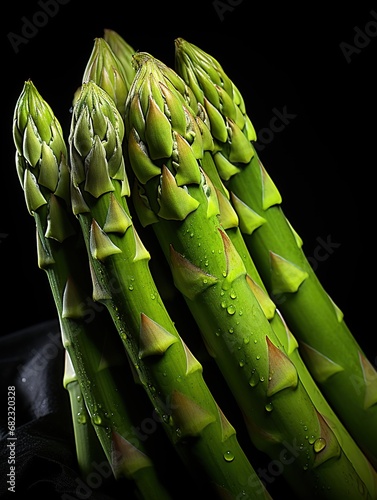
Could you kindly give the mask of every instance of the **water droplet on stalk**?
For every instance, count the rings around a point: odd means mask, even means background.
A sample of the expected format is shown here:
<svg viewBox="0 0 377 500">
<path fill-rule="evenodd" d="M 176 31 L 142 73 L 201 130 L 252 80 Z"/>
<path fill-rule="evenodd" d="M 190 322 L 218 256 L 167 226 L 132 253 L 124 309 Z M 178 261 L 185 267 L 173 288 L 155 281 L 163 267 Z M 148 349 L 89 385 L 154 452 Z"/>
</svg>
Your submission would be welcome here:
<svg viewBox="0 0 377 500">
<path fill-rule="evenodd" d="M 232 452 L 230 451 L 226 451 L 223 456 L 224 456 L 224 459 L 228 462 L 230 462 L 234 460 L 234 456 Z"/>
<path fill-rule="evenodd" d="M 102 420 L 99 414 L 97 413 L 98 414 L 93 414 L 92 418 L 92 422 L 96 425 L 100 425 L 102 424 Z"/>
<path fill-rule="evenodd" d="M 316 439 L 313 446 L 316 453 L 318 453 L 324 449 L 326 445 L 326 440 L 323 438 L 319 438 L 317 439 Z"/>
<path fill-rule="evenodd" d="M 77 416 L 77 420 L 79 424 L 86 424 L 86 416 L 84 414 L 78 413 Z"/>
<path fill-rule="evenodd" d="M 267 412 L 271 412 L 273 410 L 273 406 L 272 402 L 270 402 L 265 405 L 265 409 Z"/>
<path fill-rule="evenodd" d="M 254 369 L 251 374 L 251 376 L 249 380 L 249 384 L 251 387 L 255 387 L 259 382 L 259 376 L 258 372 Z"/>
<path fill-rule="evenodd" d="M 233 305 L 229 305 L 227 308 L 227 310 L 228 314 L 232 315 L 235 314 L 236 310 L 235 306 Z"/>
</svg>

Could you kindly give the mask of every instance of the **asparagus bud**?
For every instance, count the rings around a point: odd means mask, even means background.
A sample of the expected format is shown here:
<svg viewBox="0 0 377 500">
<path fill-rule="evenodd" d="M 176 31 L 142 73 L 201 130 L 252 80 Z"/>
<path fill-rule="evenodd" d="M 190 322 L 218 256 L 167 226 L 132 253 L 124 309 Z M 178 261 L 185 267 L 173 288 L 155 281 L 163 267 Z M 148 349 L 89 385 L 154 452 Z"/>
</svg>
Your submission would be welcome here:
<svg viewBox="0 0 377 500">
<path fill-rule="evenodd" d="M 122 63 L 113 51 L 107 41 L 103 38 L 95 38 L 93 49 L 84 71 L 82 82 L 93 80 L 113 98 L 119 112 L 123 117 L 126 97 L 129 89 L 129 85 L 128 76 Z"/>
<path fill-rule="evenodd" d="M 123 70 L 127 87 L 129 89 L 135 75 L 135 70 L 132 64 L 132 55 L 136 52 L 132 46 L 118 33 L 111 29 L 104 29 L 103 37 L 112 50 L 115 55 L 121 63 Z"/>
</svg>

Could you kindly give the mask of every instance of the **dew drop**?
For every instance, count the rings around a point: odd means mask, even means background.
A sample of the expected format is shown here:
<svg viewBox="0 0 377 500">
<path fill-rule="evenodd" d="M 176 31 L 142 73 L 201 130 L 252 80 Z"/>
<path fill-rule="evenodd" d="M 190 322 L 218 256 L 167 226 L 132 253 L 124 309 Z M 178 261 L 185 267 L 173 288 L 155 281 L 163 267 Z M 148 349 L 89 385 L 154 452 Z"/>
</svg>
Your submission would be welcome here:
<svg viewBox="0 0 377 500">
<path fill-rule="evenodd" d="M 77 401 L 80 402 L 82 398 L 81 395 L 77 395 L 76 398 Z"/>
<path fill-rule="evenodd" d="M 317 439 L 316 439 L 313 446 L 316 453 L 318 453 L 324 449 L 326 445 L 326 440 L 323 438 L 319 438 Z"/>
<path fill-rule="evenodd" d="M 231 299 L 235 299 L 237 297 L 236 293 L 232 290 L 230 293 L 230 297 Z"/>
<path fill-rule="evenodd" d="M 306 464 L 303 466 L 303 470 L 308 470 L 308 464 Z"/>
<path fill-rule="evenodd" d="M 235 333 L 234 332 L 234 328 L 232 327 L 230 328 L 229 328 L 228 332 L 231 334 Z"/>
<path fill-rule="evenodd" d="M 102 424 L 102 420 L 99 414 L 93 414 L 92 419 L 93 423 L 96 425 L 100 425 Z"/>
<path fill-rule="evenodd" d="M 309 443 L 312 444 L 315 442 L 315 438 L 314 435 L 311 435 L 308 440 Z"/>
<path fill-rule="evenodd" d="M 260 355 L 257 355 L 256 358 L 258 361 L 260 359 Z"/>
<path fill-rule="evenodd" d="M 226 451 L 223 456 L 225 460 L 225 461 L 230 462 L 234 460 L 234 456 L 232 452 L 230 451 Z"/>
<path fill-rule="evenodd" d="M 245 362 L 244 360 L 240 360 L 239 362 L 239 366 L 242 368 L 243 366 L 244 368 Z"/>
<path fill-rule="evenodd" d="M 259 375 L 256 371 L 255 368 L 252 372 L 251 376 L 249 380 L 249 384 L 251 387 L 255 387 L 259 382 Z"/>
<path fill-rule="evenodd" d="M 132 284 L 130 284 L 128 288 L 131 292 L 134 288 Z"/>
<path fill-rule="evenodd" d="M 265 380 L 263 376 L 262 377 L 261 375 L 259 380 L 262 382 L 264 382 L 264 380 Z"/>
<path fill-rule="evenodd" d="M 270 402 L 265 405 L 265 409 L 267 412 L 271 412 L 273 410 L 273 406 L 272 402 Z"/>
<path fill-rule="evenodd" d="M 223 277 L 225 278 L 227 275 L 226 271 L 223 271 L 222 274 Z"/>
<path fill-rule="evenodd" d="M 78 413 L 77 416 L 77 420 L 79 424 L 85 424 L 87 420 L 86 421 L 86 417 L 85 414 Z"/>
<path fill-rule="evenodd" d="M 232 315 L 235 314 L 236 310 L 235 306 L 233 305 L 229 305 L 227 308 L 227 310 L 228 314 Z"/>
<path fill-rule="evenodd" d="M 248 344 L 250 341 L 251 340 L 247 337 L 245 337 L 243 341 L 245 343 L 243 344 Z"/>
<path fill-rule="evenodd" d="M 221 290 L 220 293 L 221 296 L 223 296 L 225 292 L 223 291 L 225 290 Z"/>
</svg>

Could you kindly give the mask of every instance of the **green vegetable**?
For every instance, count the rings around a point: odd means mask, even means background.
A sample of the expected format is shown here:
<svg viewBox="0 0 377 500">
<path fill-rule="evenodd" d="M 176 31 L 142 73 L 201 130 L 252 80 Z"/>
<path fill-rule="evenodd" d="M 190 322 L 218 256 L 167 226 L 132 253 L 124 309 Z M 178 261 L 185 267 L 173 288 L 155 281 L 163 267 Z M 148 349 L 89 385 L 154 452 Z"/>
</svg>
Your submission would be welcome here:
<svg viewBox="0 0 377 500">
<path fill-rule="evenodd" d="M 246 109 L 244 100 L 239 90 L 227 75 L 217 60 L 196 46 L 180 38 L 176 42 L 176 61 L 177 71 L 185 81 L 190 83 L 198 101 L 206 106 L 216 144 L 213 153 L 213 158 L 221 178 L 229 191 L 232 203 L 240 219 L 240 227 L 253 260 L 269 293 L 280 309 L 290 329 L 299 342 L 301 354 L 312 375 L 332 407 L 374 466 L 377 464 L 377 373 L 345 323 L 343 314 L 322 286 L 303 250 L 301 239 L 285 216 L 281 207 L 282 197 L 255 150 L 256 134 Z"/>
<path fill-rule="evenodd" d="M 240 221 L 231 203 L 228 190 L 224 187 L 217 171 L 210 151 L 206 151 L 203 156 L 202 165 L 204 170 L 216 187 L 219 200 L 219 220 L 244 262 L 249 282 L 257 298 L 279 341 L 296 368 L 299 376 L 316 409 L 326 420 L 342 446 L 344 452 L 367 487 L 372 498 L 377 498 L 377 473 L 350 434 L 331 407 L 317 385 L 302 358 L 299 351 L 297 342 L 276 305 L 269 296 L 257 269 L 251 257 L 239 226 Z"/>
<path fill-rule="evenodd" d="M 167 499 L 171 497 L 160 482 L 153 463 L 142 444 L 134 438 L 133 428 L 139 423 L 132 420 L 128 405 L 132 406 L 139 404 L 139 400 L 133 399 L 132 385 L 127 382 L 127 377 L 133 379 L 125 352 L 115 342 L 120 340 L 111 319 L 105 310 L 96 306 L 91 298 L 91 279 L 85 245 L 77 219 L 70 210 L 69 168 L 67 161 L 67 151 L 61 127 L 52 110 L 39 93 L 30 79 L 25 84 L 17 102 L 14 114 L 13 136 L 16 149 L 16 162 L 19 179 L 24 190 L 27 209 L 34 218 L 36 226 L 38 265 L 46 273 L 60 321 L 63 345 L 69 356 L 79 383 L 91 421 L 115 477 L 128 477 L 143 499 Z M 78 449 L 79 455 L 87 443 L 81 443 Z M 120 379 L 125 385 L 117 385 Z"/>
<path fill-rule="evenodd" d="M 215 359 L 244 416 L 250 437 L 255 446 L 281 465 L 281 471 L 298 497 L 342 498 L 347 495 L 356 498 L 369 497 L 369 492 L 347 457 L 331 428 L 317 411 L 303 385 L 297 372 L 271 326 L 255 295 L 243 260 L 219 221 L 220 209 L 215 186 L 202 168 L 204 136 L 192 108 L 182 102 L 183 83 L 177 74 L 147 53 L 139 53 L 134 56 L 138 69 L 126 102 L 126 142 L 128 149 L 128 161 L 138 182 L 134 192 L 134 205 L 143 226 L 151 225 L 169 263 L 176 287 L 181 291 L 200 329 L 209 352 Z"/>
<path fill-rule="evenodd" d="M 71 199 L 73 211 L 79 221 L 87 248 L 93 283 L 93 300 L 107 307 L 132 364 L 172 444 L 188 469 L 199 484 L 206 488 L 211 487 L 218 495 L 227 494 L 233 497 L 242 496 L 270 498 L 238 442 L 235 430 L 219 408 L 203 378 L 202 367 L 182 340 L 162 301 L 149 269 L 150 255 L 134 227 L 127 203 L 129 193 L 122 148 L 124 124 L 112 98 L 93 81 L 84 82 L 74 107 L 69 142 L 71 155 Z M 149 130 L 152 135 L 159 131 Z"/>
</svg>

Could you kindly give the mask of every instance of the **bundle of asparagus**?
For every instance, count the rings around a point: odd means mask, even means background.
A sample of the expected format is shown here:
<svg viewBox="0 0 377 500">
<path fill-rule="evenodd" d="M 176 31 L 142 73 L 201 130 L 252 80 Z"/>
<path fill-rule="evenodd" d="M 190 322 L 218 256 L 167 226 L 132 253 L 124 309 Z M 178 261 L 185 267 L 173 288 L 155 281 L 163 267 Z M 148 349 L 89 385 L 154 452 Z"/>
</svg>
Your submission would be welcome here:
<svg viewBox="0 0 377 500">
<path fill-rule="evenodd" d="M 179 460 L 178 473 L 191 495 L 203 490 L 216 498 L 271 498 L 268 481 L 257 468 L 260 453 L 295 498 L 377 498 L 373 425 L 377 401 L 373 388 L 375 372 L 339 315 L 331 316 L 328 307 L 320 315 L 326 326 L 320 336 L 314 319 L 307 319 L 313 301 L 317 308 L 328 299 L 312 269 L 307 269 L 298 237 L 281 213 L 279 193 L 259 160 L 253 144 L 256 136 L 241 94 L 213 57 L 182 39 L 176 39 L 176 70 L 146 52 L 137 53 L 116 31 L 104 30 L 104 37 L 96 39 L 79 88 L 73 97 L 72 121 L 66 142 L 58 120 L 31 81 L 26 81 L 15 108 L 13 132 L 17 168 L 28 211 L 34 218 L 37 231 L 38 266 L 46 272 L 60 322 L 67 363 L 63 382 L 70 395 L 78 462 L 85 477 L 95 458 L 108 461 L 115 478 L 126 480 L 127 492 L 139 498 L 182 498 L 183 491 L 175 492 L 160 470 L 156 450 L 157 436 L 146 445 L 133 437 L 138 418 L 153 413 L 166 447 L 166 460 L 173 465 Z M 248 436 L 240 441 L 237 427 L 224 409 L 231 394 Z M 362 394 L 347 406 L 351 370 L 366 382 Z M 179 310 L 168 307 L 159 286 L 162 282 L 182 299 Z M 216 370 L 217 381 L 224 385 L 223 399 L 214 396 L 215 388 L 209 384 L 206 369 Z M 216 366 L 199 361 L 194 337 L 196 333 Z M 150 270 L 157 245 L 167 266 L 159 265 L 160 278 Z M 178 331 L 178 315 L 184 315 L 197 331 Z M 276 293 L 285 293 L 298 298 L 277 302 Z M 301 260 L 289 263 L 294 258 L 292 238 Z M 327 351 L 327 344 L 338 349 L 337 358 Z M 307 281 L 315 284 L 304 294 L 300 295 Z M 373 431 L 368 443 L 362 437 Z M 88 318 L 88 300 L 93 307 Z"/>
</svg>

